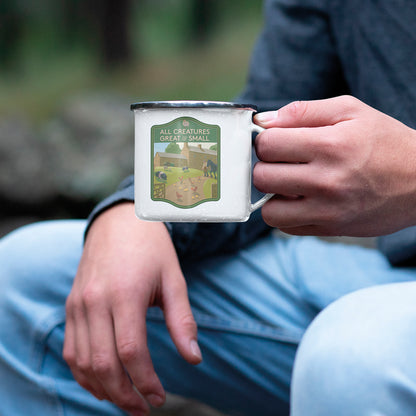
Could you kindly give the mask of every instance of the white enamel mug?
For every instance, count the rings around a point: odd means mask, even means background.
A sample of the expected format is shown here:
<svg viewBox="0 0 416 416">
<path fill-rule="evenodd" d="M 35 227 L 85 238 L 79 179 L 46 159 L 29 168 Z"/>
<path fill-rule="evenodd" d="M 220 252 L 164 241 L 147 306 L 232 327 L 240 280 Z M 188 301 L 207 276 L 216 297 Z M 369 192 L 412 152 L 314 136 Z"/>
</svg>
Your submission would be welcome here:
<svg viewBox="0 0 416 416">
<path fill-rule="evenodd" d="M 264 130 L 252 122 L 252 115 L 257 111 L 255 106 L 235 103 L 198 101 L 159 101 L 133 103 L 130 108 L 134 111 L 135 129 L 135 210 L 138 218 L 150 221 L 191 222 L 242 222 L 247 220 L 252 212 L 262 206 L 274 194 L 267 194 L 257 202 L 251 204 L 252 152 L 252 133 Z"/>
</svg>

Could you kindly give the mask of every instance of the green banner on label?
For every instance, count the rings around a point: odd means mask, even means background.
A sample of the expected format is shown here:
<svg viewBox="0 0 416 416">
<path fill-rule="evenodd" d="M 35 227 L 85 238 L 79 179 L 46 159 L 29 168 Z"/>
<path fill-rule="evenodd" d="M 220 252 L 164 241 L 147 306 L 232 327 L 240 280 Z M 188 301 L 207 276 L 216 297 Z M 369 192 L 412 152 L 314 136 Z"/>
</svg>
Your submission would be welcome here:
<svg viewBox="0 0 416 416">
<path fill-rule="evenodd" d="M 208 201 L 216 201 L 220 199 L 220 126 L 207 124 L 191 117 L 181 117 L 165 124 L 152 126 L 151 131 L 151 195 L 153 200 L 166 202 L 180 208 L 191 208 Z"/>
</svg>

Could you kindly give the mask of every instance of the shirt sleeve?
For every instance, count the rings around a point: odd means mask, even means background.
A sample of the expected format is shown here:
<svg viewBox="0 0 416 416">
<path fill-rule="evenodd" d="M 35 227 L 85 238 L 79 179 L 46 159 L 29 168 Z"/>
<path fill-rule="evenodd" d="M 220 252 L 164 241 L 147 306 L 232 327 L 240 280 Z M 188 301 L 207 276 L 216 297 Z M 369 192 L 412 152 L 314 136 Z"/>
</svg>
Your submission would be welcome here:
<svg viewBox="0 0 416 416">
<path fill-rule="evenodd" d="M 255 46 L 251 60 L 247 85 L 241 97 L 245 101 L 249 101 L 257 105 L 260 111 L 274 110 L 295 100 L 313 100 L 327 98 L 349 92 L 343 73 L 332 31 L 327 0 L 266 0 L 264 10 L 264 28 Z"/>
<path fill-rule="evenodd" d="M 377 243 L 378 249 L 382 252 L 392 265 L 404 267 L 416 267 L 416 227 L 414 226 L 396 232 L 392 234 L 384 236 L 378 238 Z"/>
</svg>

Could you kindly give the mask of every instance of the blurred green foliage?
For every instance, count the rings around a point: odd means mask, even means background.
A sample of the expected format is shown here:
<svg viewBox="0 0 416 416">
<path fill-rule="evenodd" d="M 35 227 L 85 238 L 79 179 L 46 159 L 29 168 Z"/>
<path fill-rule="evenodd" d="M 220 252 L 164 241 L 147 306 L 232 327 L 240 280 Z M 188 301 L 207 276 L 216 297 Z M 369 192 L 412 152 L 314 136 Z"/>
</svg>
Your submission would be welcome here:
<svg viewBox="0 0 416 416">
<path fill-rule="evenodd" d="M 122 1 L 110 0 L 98 3 L 91 0 L 63 0 L 59 2 L 52 0 L 3 0 L 0 4 L 0 114 L 24 112 L 34 121 L 41 121 L 49 117 L 69 94 L 102 91 L 123 95 L 128 101 L 172 99 L 230 100 L 239 93 L 244 85 L 251 50 L 262 24 L 262 0 L 126 0 Z M 118 39 L 128 50 L 126 56 L 113 62 L 104 53 Z M 126 9 L 124 15 L 117 15 L 122 3 Z M 126 39 L 122 39 L 123 34 L 112 32 L 117 27 L 124 32 Z M 104 3 L 110 7 L 105 12 L 100 9 Z"/>
</svg>

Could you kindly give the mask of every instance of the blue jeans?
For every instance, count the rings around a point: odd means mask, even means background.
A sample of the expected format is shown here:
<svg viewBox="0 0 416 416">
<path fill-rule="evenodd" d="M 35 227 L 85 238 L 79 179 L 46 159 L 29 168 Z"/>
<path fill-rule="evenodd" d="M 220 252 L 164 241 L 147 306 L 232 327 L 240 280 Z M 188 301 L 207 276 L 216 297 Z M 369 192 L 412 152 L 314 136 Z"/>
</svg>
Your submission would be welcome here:
<svg viewBox="0 0 416 416">
<path fill-rule="evenodd" d="M 168 334 L 160 311 L 153 307 L 148 314 L 148 339 L 155 367 L 167 391 L 200 400 L 231 415 L 288 415 L 290 404 L 292 416 L 414 415 L 416 411 L 416 361 L 414 355 L 416 340 L 416 298 L 415 269 L 393 269 L 376 250 L 324 242 L 314 238 L 279 239 L 275 236 L 268 236 L 236 254 L 182 265 L 188 284 L 189 295 L 199 330 L 199 339 L 204 361 L 195 368 L 180 358 Z M 65 316 L 65 300 L 70 290 L 82 249 L 85 221 L 54 221 L 26 226 L 0 240 L 0 414 L 5 416 L 42 415 L 88 416 L 99 415 L 119 416 L 125 414 L 109 402 L 99 401 L 77 384 L 62 357 Z"/>
</svg>

